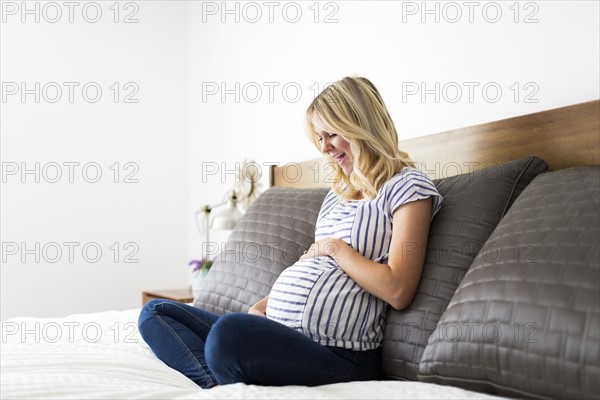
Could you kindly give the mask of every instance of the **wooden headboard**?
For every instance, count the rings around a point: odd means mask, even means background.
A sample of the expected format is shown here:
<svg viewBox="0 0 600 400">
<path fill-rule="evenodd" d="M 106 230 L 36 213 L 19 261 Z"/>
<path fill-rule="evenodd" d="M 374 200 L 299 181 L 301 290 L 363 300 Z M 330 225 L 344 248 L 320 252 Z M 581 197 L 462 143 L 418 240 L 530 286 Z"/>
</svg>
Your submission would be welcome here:
<svg viewBox="0 0 600 400">
<path fill-rule="evenodd" d="M 426 173 L 433 179 L 457 175 L 515 159 L 529 155 L 534 155 L 544 159 L 552 170 L 588 165 L 600 165 L 600 100 L 588 102 L 535 113 L 420 137 L 400 142 L 399 147 L 415 161 L 418 169 Z M 327 162 L 325 157 L 307 161 L 271 167 L 270 176 L 272 186 L 295 187 L 322 187 L 331 185 L 331 167 Z"/>
</svg>

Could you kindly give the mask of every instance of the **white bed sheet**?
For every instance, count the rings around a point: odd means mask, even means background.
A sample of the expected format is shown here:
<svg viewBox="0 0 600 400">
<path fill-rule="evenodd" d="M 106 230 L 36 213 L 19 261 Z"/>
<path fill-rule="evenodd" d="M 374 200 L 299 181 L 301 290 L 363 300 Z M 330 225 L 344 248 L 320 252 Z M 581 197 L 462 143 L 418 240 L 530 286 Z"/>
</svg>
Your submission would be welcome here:
<svg viewBox="0 0 600 400">
<path fill-rule="evenodd" d="M 287 398 L 327 399 L 338 398 L 454 399 L 499 398 L 457 388 L 417 382 L 385 381 L 355 382 L 311 387 L 297 386 L 273 387 L 239 384 L 221 386 L 206 390 L 201 389 L 183 375 L 167 366 L 156 358 L 139 334 L 136 322 L 140 309 L 74 315 L 64 318 L 15 318 L 2 322 L 1 363 L 0 377 L 1 383 L 0 395 L 1 399 L 24 398 L 141 398 L 145 399 L 264 398 L 282 399 Z"/>
</svg>

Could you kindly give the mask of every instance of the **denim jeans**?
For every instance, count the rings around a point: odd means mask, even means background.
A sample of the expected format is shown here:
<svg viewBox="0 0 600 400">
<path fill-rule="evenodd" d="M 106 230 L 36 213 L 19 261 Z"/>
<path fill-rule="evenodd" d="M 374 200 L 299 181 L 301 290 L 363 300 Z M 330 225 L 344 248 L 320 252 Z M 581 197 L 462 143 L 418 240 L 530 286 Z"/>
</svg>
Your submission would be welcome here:
<svg viewBox="0 0 600 400">
<path fill-rule="evenodd" d="M 357 351 L 320 345 L 300 332 L 264 317 L 242 313 L 236 313 L 219 316 L 185 304 L 169 300 L 155 299 L 145 304 L 138 319 L 140 334 L 156 355 L 169 366 L 179 371 L 203 388 L 209 388 L 219 384 L 242 383 L 274 386 L 289 385 L 302 385 L 311 386 L 350 381 L 381 379 L 381 350 Z"/>
</svg>

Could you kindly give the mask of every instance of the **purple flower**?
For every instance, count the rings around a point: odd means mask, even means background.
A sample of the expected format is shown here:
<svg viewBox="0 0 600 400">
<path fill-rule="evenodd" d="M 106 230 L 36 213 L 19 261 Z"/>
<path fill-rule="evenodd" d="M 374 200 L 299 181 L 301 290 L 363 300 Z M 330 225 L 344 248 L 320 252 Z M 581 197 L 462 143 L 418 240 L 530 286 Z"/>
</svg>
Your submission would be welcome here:
<svg viewBox="0 0 600 400">
<path fill-rule="evenodd" d="M 192 266 L 192 272 L 196 272 L 202 270 L 206 270 L 210 269 L 216 258 L 216 256 L 211 259 L 205 258 L 203 258 L 199 260 L 191 260 L 187 265 Z"/>
</svg>

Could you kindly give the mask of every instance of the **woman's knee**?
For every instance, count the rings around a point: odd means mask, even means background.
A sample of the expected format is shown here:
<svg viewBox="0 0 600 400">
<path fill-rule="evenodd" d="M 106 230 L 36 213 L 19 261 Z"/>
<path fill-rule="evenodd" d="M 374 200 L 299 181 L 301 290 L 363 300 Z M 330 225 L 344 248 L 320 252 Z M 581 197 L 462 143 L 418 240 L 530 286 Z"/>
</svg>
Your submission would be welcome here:
<svg viewBox="0 0 600 400">
<path fill-rule="evenodd" d="M 251 336 L 247 334 L 249 329 L 253 323 L 253 318 L 258 318 L 255 316 L 250 316 L 246 314 L 228 314 L 221 317 L 212 327 L 206 341 L 205 350 L 205 355 L 207 364 L 211 370 L 217 376 L 220 383 L 231 383 L 232 376 L 238 376 L 241 371 L 241 361 L 249 346 L 252 347 L 252 343 L 249 343 Z"/>
<path fill-rule="evenodd" d="M 216 357 L 221 358 L 228 352 L 239 344 L 243 339 L 243 333 L 245 322 L 242 314 L 227 314 L 218 319 L 211 329 L 206 340 L 207 356 L 208 359 L 208 348 Z"/>
<path fill-rule="evenodd" d="M 160 305 L 169 300 L 159 299 L 153 299 L 144 304 L 140 312 L 138 319 L 138 329 L 143 338 L 144 336 L 145 326 L 146 328 L 152 324 L 147 322 L 150 322 L 154 320 L 160 311 Z"/>
<path fill-rule="evenodd" d="M 144 323 L 148 322 L 154 315 L 154 308 L 156 303 L 159 299 L 154 299 L 144 304 L 142 308 L 138 317 L 138 329 L 143 338 L 144 336 L 145 326 L 149 325 Z"/>
<path fill-rule="evenodd" d="M 147 302 L 145 303 L 142 308 L 140 312 L 140 314 L 138 318 L 138 325 L 140 325 L 152 315 L 156 302 L 160 299 L 154 299 Z"/>
</svg>

